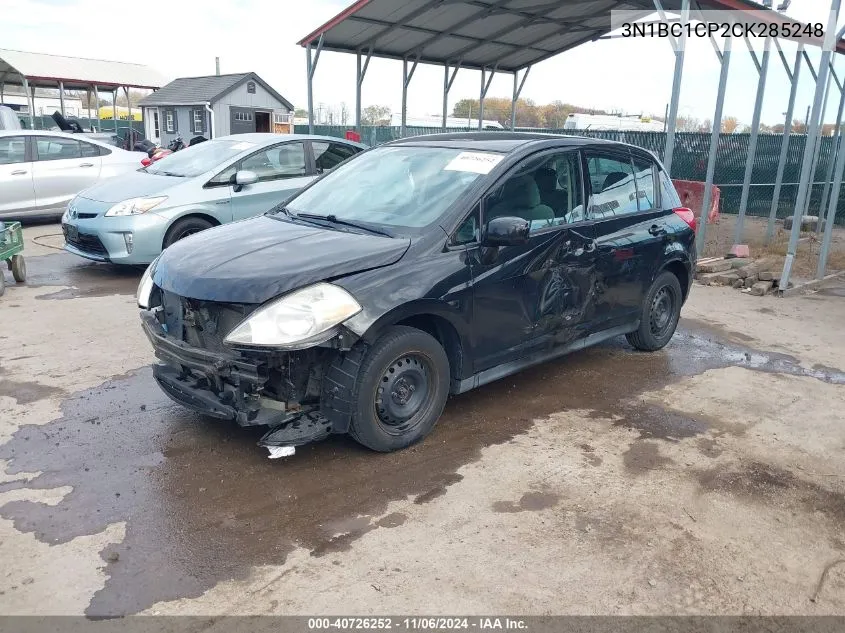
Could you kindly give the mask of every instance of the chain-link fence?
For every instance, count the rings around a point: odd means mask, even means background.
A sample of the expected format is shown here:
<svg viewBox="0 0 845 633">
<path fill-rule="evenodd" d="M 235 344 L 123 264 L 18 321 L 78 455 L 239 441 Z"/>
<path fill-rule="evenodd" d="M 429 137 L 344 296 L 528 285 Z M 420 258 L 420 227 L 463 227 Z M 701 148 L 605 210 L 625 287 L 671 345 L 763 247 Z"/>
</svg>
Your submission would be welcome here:
<svg viewBox="0 0 845 633">
<path fill-rule="evenodd" d="M 749 144 L 750 134 L 721 134 L 719 143 L 713 183 L 721 188 L 721 212 L 734 215 L 738 212 Z M 768 217 L 771 207 L 783 136 L 774 134 L 760 134 L 758 139 L 747 209 L 748 216 Z M 676 136 L 672 169 L 674 178 L 699 181 L 705 181 L 711 136 L 707 133 L 693 133 L 679 132 Z M 792 134 L 790 138 L 777 212 L 778 219 L 793 215 L 798 181 L 807 135 Z M 650 150 L 662 159 L 666 135 L 662 132 L 570 130 L 556 129 L 522 129 L 521 131 L 586 136 L 628 143 Z M 833 145 L 833 137 L 823 137 L 821 143 L 808 212 L 814 215 L 818 214 Z M 400 127 L 364 126 L 361 133 L 362 142 L 372 146 L 401 138 Z M 318 125 L 314 130 L 316 134 L 342 138 L 351 127 Z M 406 136 L 441 133 L 443 129 L 432 127 L 406 127 Z M 845 225 L 845 195 L 840 194 L 835 223 Z M 296 126 L 296 133 L 308 133 L 308 126 Z"/>
</svg>

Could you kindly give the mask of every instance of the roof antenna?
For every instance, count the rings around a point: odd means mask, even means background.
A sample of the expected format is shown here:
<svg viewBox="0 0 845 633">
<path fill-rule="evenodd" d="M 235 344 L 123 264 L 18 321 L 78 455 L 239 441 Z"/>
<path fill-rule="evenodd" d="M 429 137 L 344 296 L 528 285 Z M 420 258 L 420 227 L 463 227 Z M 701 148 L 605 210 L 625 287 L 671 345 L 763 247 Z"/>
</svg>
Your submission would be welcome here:
<svg viewBox="0 0 845 633">
<path fill-rule="evenodd" d="M 215 60 L 216 76 L 220 76 L 220 58 L 215 56 Z"/>
</svg>

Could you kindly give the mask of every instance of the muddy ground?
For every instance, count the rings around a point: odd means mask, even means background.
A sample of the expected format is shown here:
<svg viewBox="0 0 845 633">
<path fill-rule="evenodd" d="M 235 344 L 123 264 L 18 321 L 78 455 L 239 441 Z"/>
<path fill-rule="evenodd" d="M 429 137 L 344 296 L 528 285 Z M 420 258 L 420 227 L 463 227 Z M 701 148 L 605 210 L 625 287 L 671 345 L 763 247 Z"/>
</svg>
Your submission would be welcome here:
<svg viewBox="0 0 845 633">
<path fill-rule="evenodd" d="M 484 613 L 557 614 L 845 614 L 845 549 L 845 281 L 830 283 L 815 294 L 795 298 L 751 297 L 730 289 L 695 286 L 677 335 L 665 350 L 652 354 L 635 353 L 622 338 L 451 399 L 434 434 L 411 450 L 389 455 L 373 454 L 342 436 L 298 451 L 293 458 L 271 461 L 256 444 L 257 433 L 197 417 L 167 400 L 151 381 L 153 355 L 139 328 L 133 294 L 141 271 L 93 264 L 56 250 L 55 224 L 27 228 L 30 281 L 22 286 L 10 283 L 0 307 L 0 613 L 117 615 L 142 612 L 163 614 Z"/>
</svg>

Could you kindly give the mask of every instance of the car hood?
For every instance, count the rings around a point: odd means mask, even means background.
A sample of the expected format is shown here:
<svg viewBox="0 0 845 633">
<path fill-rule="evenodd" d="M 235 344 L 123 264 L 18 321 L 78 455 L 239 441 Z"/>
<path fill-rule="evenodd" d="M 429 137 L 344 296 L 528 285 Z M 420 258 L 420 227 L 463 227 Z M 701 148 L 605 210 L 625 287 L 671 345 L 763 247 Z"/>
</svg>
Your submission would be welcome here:
<svg viewBox="0 0 845 633">
<path fill-rule="evenodd" d="M 172 187 L 187 182 L 188 178 L 157 175 L 139 171 L 133 171 L 115 177 L 106 179 L 81 192 L 79 197 L 101 202 L 117 203 L 131 198 L 157 195 Z"/>
<path fill-rule="evenodd" d="M 262 303 L 286 292 L 320 281 L 392 264 L 400 259 L 409 247 L 410 239 L 394 238 L 329 229 L 279 220 L 264 216 L 210 229 L 184 239 L 167 248 L 156 262 L 152 280 L 161 288 L 181 296 L 201 300 L 231 303 Z"/>
</svg>

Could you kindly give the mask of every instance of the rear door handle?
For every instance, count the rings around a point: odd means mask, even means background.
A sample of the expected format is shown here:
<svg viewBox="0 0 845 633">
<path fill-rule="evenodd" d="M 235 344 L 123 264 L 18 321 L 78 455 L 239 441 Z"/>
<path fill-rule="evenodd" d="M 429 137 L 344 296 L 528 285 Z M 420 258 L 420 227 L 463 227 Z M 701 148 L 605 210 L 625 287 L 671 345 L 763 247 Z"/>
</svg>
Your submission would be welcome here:
<svg viewBox="0 0 845 633">
<path fill-rule="evenodd" d="M 17 170 L 11 172 L 11 175 L 24 175 L 28 173 L 26 170 Z"/>
<path fill-rule="evenodd" d="M 83 163 L 79 165 L 81 166 L 80 167 L 86 168 L 95 166 L 91 163 Z"/>
<path fill-rule="evenodd" d="M 648 230 L 649 233 L 654 236 L 659 236 L 666 235 L 667 233 L 666 229 L 654 223 Z"/>
</svg>

